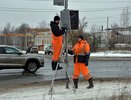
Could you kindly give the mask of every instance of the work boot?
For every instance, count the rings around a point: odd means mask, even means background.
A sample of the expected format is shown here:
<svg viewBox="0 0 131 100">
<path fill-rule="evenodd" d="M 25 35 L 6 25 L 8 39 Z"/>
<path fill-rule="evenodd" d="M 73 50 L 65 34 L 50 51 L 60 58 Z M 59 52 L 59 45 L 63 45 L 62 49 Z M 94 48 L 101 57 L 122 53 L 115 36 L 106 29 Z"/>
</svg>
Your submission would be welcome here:
<svg viewBox="0 0 131 100">
<path fill-rule="evenodd" d="M 93 79 L 91 78 L 87 81 L 89 82 L 89 86 L 86 88 L 89 89 L 94 87 L 93 83 Z"/>
<path fill-rule="evenodd" d="M 78 87 L 78 79 L 73 79 L 74 85 L 76 90 Z"/>
<path fill-rule="evenodd" d="M 58 63 L 58 67 L 57 70 L 60 70 L 64 68 L 62 67 L 60 67 Z"/>
<path fill-rule="evenodd" d="M 59 66 L 59 65 L 58 63 L 58 68 L 57 66 L 57 62 L 52 61 L 51 66 L 52 64 L 52 70 L 56 70 L 56 66 L 57 68 L 57 70 L 61 70 L 63 68 Z"/>
</svg>

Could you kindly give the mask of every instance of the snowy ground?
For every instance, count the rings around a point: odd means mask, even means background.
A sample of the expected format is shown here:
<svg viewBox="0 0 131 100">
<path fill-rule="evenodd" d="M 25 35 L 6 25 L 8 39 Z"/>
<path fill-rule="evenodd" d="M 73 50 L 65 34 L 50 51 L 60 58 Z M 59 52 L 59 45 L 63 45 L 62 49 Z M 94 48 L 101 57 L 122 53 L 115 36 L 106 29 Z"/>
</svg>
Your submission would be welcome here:
<svg viewBox="0 0 131 100">
<path fill-rule="evenodd" d="M 104 51 L 106 52 L 101 52 L 91 53 L 91 57 L 131 57 L 131 51 Z"/>
<path fill-rule="evenodd" d="M 131 57 L 131 51 L 107 51 L 103 52 L 99 52 L 91 53 L 91 55 L 89 56 L 94 57 Z M 44 54 L 44 51 L 39 51 L 39 53 Z M 24 53 L 26 53 L 26 51 L 21 51 Z"/>
<path fill-rule="evenodd" d="M 71 88 L 70 89 L 66 89 L 65 86 L 65 82 L 61 81 L 62 82 L 55 82 L 54 90 L 53 95 L 53 99 L 51 99 L 51 97 L 52 96 L 48 95 L 50 84 L 50 82 L 45 84 L 46 83 L 38 83 L 26 84 L 22 84 L 19 86 L 0 87 L 0 100 L 117 100 L 119 99 L 113 99 L 113 97 L 123 96 L 123 95 L 129 98 L 124 99 L 120 99 L 123 100 L 131 100 L 131 79 L 130 81 L 126 80 L 123 80 L 119 81 L 95 81 L 94 83 L 95 87 L 94 88 L 89 90 L 87 89 L 86 88 L 88 84 L 87 83 L 89 82 L 82 81 L 84 82 L 79 82 L 79 87 L 77 90 L 76 94 L 75 95 Z M 91 57 L 131 57 L 131 51 L 105 51 L 107 52 L 103 52 L 91 53 Z M 38 52 L 41 53 L 45 53 L 42 51 Z"/>
<path fill-rule="evenodd" d="M 51 95 L 48 95 L 48 94 L 50 83 L 37 83 L 29 85 L 24 85 L 19 87 L 15 86 L 17 87 L 7 88 L 9 87 L 4 88 L 0 88 L 0 100 L 113 100 L 111 97 L 122 95 L 127 95 L 128 99 L 120 99 L 123 100 L 131 100 L 131 81 L 125 80 L 127 81 L 120 80 L 122 81 L 96 81 L 94 82 L 95 86 L 93 89 L 86 89 L 87 85 L 88 85 L 87 82 L 83 81 L 84 82 L 79 82 L 79 87 L 75 95 L 70 86 L 70 89 L 66 89 L 65 86 L 65 81 L 63 82 L 57 81 L 59 82 L 55 82 L 53 98 L 51 99 Z M 117 99 L 113 99 L 115 100 Z"/>
</svg>

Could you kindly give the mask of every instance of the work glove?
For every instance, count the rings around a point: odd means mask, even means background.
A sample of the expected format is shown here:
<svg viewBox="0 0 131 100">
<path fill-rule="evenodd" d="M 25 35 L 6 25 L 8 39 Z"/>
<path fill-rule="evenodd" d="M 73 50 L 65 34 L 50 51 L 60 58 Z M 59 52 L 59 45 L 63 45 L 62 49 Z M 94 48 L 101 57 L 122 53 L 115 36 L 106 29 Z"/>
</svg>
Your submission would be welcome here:
<svg viewBox="0 0 131 100">
<path fill-rule="evenodd" d="M 85 56 L 85 66 L 88 66 L 89 61 L 90 53 L 86 53 Z"/>
<path fill-rule="evenodd" d="M 61 27 L 61 28 L 64 32 L 67 28 L 65 27 Z"/>
</svg>

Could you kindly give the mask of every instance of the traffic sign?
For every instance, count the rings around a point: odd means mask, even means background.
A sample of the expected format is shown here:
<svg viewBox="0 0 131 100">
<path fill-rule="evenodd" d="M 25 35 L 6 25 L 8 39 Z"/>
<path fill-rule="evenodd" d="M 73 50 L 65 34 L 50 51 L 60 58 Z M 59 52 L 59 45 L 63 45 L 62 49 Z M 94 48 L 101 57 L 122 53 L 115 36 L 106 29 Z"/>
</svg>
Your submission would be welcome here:
<svg viewBox="0 0 131 100">
<path fill-rule="evenodd" d="M 53 5 L 64 6 L 64 4 L 65 0 L 53 0 Z"/>
</svg>

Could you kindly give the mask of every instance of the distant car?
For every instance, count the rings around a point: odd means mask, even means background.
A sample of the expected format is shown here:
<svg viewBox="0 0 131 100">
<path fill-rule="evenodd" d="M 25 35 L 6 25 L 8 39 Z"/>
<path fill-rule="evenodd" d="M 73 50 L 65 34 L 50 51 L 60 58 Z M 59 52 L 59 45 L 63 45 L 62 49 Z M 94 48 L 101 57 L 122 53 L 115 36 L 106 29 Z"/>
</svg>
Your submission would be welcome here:
<svg viewBox="0 0 131 100">
<path fill-rule="evenodd" d="M 31 54 L 33 53 L 27 53 L 29 54 L 22 53 L 22 51 L 17 48 L 13 47 L 14 46 L 0 45 L 0 69 L 15 69 L 22 68 L 26 71 L 33 73 L 37 71 L 40 67 L 44 67 L 44 59 L 43 55 L 35 53 Z"/>
<path fill-rule="evenodd" d="M 45 53 L 46 54 L 50 55 L 51 54 L 52 56 L 53 52 L 52 47 L 51 45 L 50 47 L 46 48 Z"/>
<path fill-rule="evenodd" d="M 33 47 L 30 49 L 30 53 L 38 53 L 38 48 L 37 47 Z"/>
</svg>

